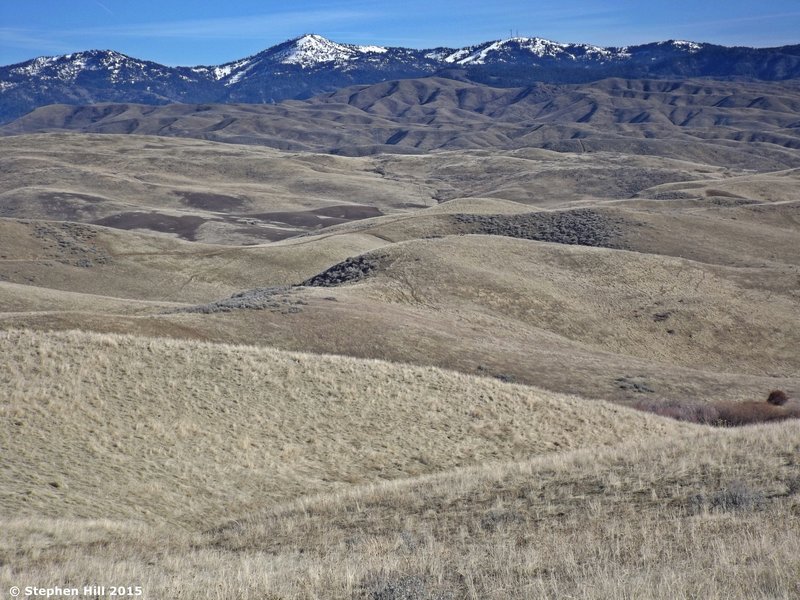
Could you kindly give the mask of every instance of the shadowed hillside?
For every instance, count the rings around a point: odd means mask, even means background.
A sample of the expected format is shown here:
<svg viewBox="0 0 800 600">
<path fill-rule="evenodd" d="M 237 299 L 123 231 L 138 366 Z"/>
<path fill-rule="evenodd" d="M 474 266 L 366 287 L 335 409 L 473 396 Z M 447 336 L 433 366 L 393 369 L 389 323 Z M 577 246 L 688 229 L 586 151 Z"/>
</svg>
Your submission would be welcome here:
<svg viewBox="0 0 800 600">
<path fill-rule="evenodd" d="M 797 126 L 800 91 L 794 82 L 661 81 L 612 79 L 572 86 L 537 84 L 523 88 L 496 88 L 442 78 L 425 78 L 347 88 L 304 101 L 287 101 L 277 105 L 196 105 L 176 104 L 160 107 L 129 104 L 102 104 L 79 107 L 60 105 L 44 107 L 0 128 L 1 133 L 14 134 L 66 130 L 86 132 L 192 137 L 233 143 L 264 145 L 290 151 L 305 150 L 344 154 L 417 153 L 433 150 L 455 149 L 540 147 L 572 152 L 595 152 L 604 150 L 692 159 L 710 164 L 765 169 L 798 166 L 795 155 L 785 150 L 800 148 Z M 744 149 L 743 142 L 760 148 L 757 157 Z"/>
</svg>

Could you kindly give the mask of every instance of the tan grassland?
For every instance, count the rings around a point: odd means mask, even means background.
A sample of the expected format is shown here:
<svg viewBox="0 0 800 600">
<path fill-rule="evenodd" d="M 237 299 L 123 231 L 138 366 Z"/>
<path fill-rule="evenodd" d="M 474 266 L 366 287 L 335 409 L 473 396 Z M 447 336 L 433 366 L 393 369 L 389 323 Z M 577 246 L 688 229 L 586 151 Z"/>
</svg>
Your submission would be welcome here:
<svg viewBox="0 0 800 600">
<path fill-rule="evenodd" d="M 604 403 L 582 406 L 580 400 L 522 386 L 440 370 L 345 358 L 286 353 L 268 349 L 70 332 L 53 334 L 13 331 L 0 334 L 4 361 L 10 367 L 3 376 L 3 451 L 16 457 L 5 473 L 4 506 L 21 515 L 143 518 L 196 525 L 225 517 L 234 503 L 239 510 L 353 484 L 425 474 L 488 461 L 500 461 L 583 446 L 616 444 L 635 435 L 663 436 L 687 427 Z"/>
<path fill-rule="evenodd" d="M 559 453 L 536 442 L 511 463 L 498 454 L 496 462 L 385 482 L 360 476 L 355 486 L 313 485 L 324 493 L 296 498 L 270 460 L 254 462 L 242 474 L 226 455 L 233 444 L 237 458 L 264 452 L 268 440 L 242 425 L 220 439 L 212 426 L 191 436 L 171 412 L 176 405 L 187 419 L 202 409 L 203 377 L 197 377 L 199 399 L 187 402 L 180 389 L 161 397 L 160 422 L 171 443 L 137 447 L 126 415 L 142 419 L 139 431 L 154 429 L 153 403 L 143 385 L 141 396 L 106 402 L 105 413 L 92 402 L 81 402 L 104 421 L 90 421 L 87 408 L 56 412 L 57 419 L 39 417 L 36 403 L 15 413 L 24 430 L 35 424 L 66 440 L 84 439 L 72 461 L 81 481 L 56 473 L 5 491 L 29 494 L 3 521 L 1 585 L 89 585 L 109 581 L 142 585 L 151 598 L 564 598 L 794 598 L 798 592 L 798 542 L 800 450 L 797 421 L 731 430 L 682 425 L 624 409 L 574 402 L 520 387 L 428 369 L 415 369 L 332 357 L 324 359 L 237 347 L 217 349 L 209 345 L 71 333 L 54 336 L 68 351 L 46 360 L 48 336 L 20 334 L 11 338 L 19 348 L 37 351 L 41 378 L 58 363 L 64 372 L 75 358 L 116 348 L 132 365 L 152 354 L 153 372 L 178 368 L 186 357 L 216 356 L 222 368 L 259 364 L 270 370 L 289 366 L 312 369 L 287 393 L 316 395 L 314 386 L 331 381 L 327 368 L 356 375 L 373 374 L 378 366 L 397 377 L 420 375 L 416 387 L 436 396 L 468 384 L 467 394 L 491 391 L 499 404 L 525 398 L 540 416 L 528 425 L 532 437 L 558 438 L 574 449 Z M 304 420 L 317 426 L 316 440 L 303 459 L 289 458 L 305 484 L 330 470 L 330 449 L 341 449 L 353 429 L 332 417 L 319 400 Z M 254 415 L 281 409 L 290 423 L 295 402 L 263 402 L 256 393 L 244 396 L 224 419 L 228 423 L 249 406 Z M 18 430 L 6 439 L 34 461 L 54 451 L 37 435 L 21 436 Z M 371 420 L 354 439 L 383 437 L 393 448 L 407 431 L 401 418 L 388 434 Z M 424 429 L 430 450 L 438 436 L 435 409 Z M 446 442 L 440 454 L 429 454 L 430 465 L 452 462 Z M 78 385 L 69 376 L 64 390 L 98 389 L 90 380 Z M 628 440 L 599 450 L 609 439 L 609 426 Z M 94 482 L 91 507 L 75 501 Z M 398 386 L 397 411 L 404 414 L 406 385 Z M 446 407 L 465 408 L 468 399 L 450 395 Z M 336 457 L 343 466 L 353 457 L 346 450 Z M 352 410 L 347 416 L 358 427 L 362 417 Z M 276 433 L 291 440 L 288 427 Z M 563 413 L 575 410 L 566 426 Z M 248 492 L 262 497 L 249 503 Z M 125 469 L 137 465 L 139 476 Z M 602 414 L 614 415 L 611 426 Z"/>
<path fill-rule="evenodd" d="M 217 598 L 398 597 L 551 597 L 790 598 L 797 594 L 798 546 L 797 528 L 800 515 L 800 449 L 797 422 L 729 430 L 692 426 L 609 405 L 440 370 L 244 347 L 81 333 L 46 334 L 18 331 L 3 333 L 0 344 L 14 371 L 4 375 L 2 453 L 16 459 L 4 467 L 1 585 L 91 585 L 104 580 L 144 585 L 149 597 Z"/>
<path fill-rule="evenodd" d="M 697 130 L 657 129 L 672 105 L 661 91 L 662 104 L 648 122 L 624 123 L 607 139 L 604 121 L 570 126 L 588 137 L 564 138 L 561 124 L 529 133 L 551 148 L 524 148 L 524 135 L 492 147 L 460 149 L 449 128 L 419 128 L 421 148 L 447 148 L 423 155 L 381 154 L 353 147 L 354 157 L 141 135 L 54 133 L 0 137 L 0 600 L 11 586 L 142 585 L 146 598 L 442 600 L 497 598 L 629 598 L 790 599 L 800 596 L 800 424 L 795 420 L 735 428 L 717 428 L 655 416 L 632 405 L 671 414 L 713 404 L 736 414 L 795 414 L 763 402 L 771 389 L 783 389 L 800 403 L 800 165 L 779 105 L 768 138 L 754 140 L 703 124 L 725 106 L 695 116 Z M 388 99 L 359 94 L 342 115 L 379 115 L 414 91 L 405 84 Z M 353 124 L 345 119 L 327 142 L 306 130 L 308 147 L 345 141 Z M 554 110 L 580 117 L 588 99 L 562 98 Z M 589 92 L 629 105 L 613 80 Z M 427 109 L 458 126 L 462 118 L 442 103 Z M 492 115 L 478 115 L 480 139 L 493 140 Z M 702 131 L 719 136 L 687 146 Z M 467 85 L 433 81 L 445 91 Z"/>
</svg>

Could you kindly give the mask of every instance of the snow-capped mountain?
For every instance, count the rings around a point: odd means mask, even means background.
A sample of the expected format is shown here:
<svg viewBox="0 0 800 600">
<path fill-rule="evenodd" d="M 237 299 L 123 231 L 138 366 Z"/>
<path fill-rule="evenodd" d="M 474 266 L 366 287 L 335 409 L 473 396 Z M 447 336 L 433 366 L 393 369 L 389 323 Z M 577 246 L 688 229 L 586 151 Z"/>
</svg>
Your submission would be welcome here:
<svg viewBox="0 0 800 600">
<path fill-rule="evenodd" d="M 479 65 L 495 63 L 522 61 L 533 62 L 538 59 L 599 61 L 618 60 L 625 60 L 631 57 L 626 48 L 607 48 L 584 44 L 563 44 L 540 38 L 515 37 L 509 39 L 486 43 L 476 46 L 461 49 L 443 58 L 444 62 L 462 65 Z"/>
<path fill-rule="evenodd" d="M 94 50 L 52 57 L 41 57 L 12 66 L 0 67 L 0 122 L 8 121 L 39 106 L 55 103 L 82 104 L 108 101 L 159 104 L 174 102 L 235 102 L 252 103 L 275 102 L 289 98 L 302 98 L 354 84 L 369 84 L 387 80 L 437 75 L 460 78 L 502 86 L 525 86 L 537 81 L 558 82 L 587 82 L 613 76 L 630 78 L 659 77 L 734 76 L 771 80 L 800 76 L 800 48 L 794 46 L 768 49 L 734 48 L 677 40 L 627 47 L 603 47 L 586 44 L 566 44 L 535 37 L 514 37 L 463 48 L 414 49 L 337 43 L 315 34 L 306 34 L 243 59 L 216 66 L 170 67 L 115 52 Z"/>
<path fill-rule="evenodd" d="M 355 65 L 365 63 L 381 63 L 380 58 L 389 52 L 389 48 L 374 46 L 363 46 L 337 43 L 315 34 L 307 34 L 266 50 L 254 56 L 213 67 L 197 67 L 192 70 L 199 74 L 207 75 L 229 87 L 241 81 L 248 73 L 263 67 L 274 68 L 279 65 L 294 66 L 304 69 L 314 69 L 321 66 L 346 72 Z"/>
<path fill-rule="evenodd" d="M 276 60 L 283 64 L 292 64 L 304 67 L 312 67 L 319 64 L 332 63 L 338 67 L 346 67 L 359 59 L 368 57 L 372 55 L 379 56 L 388 52 L 388 48 L 376 46 L 361 46 L 337 43 L 315 34 L 306 34 L 272 53 Z"/>
</svg>

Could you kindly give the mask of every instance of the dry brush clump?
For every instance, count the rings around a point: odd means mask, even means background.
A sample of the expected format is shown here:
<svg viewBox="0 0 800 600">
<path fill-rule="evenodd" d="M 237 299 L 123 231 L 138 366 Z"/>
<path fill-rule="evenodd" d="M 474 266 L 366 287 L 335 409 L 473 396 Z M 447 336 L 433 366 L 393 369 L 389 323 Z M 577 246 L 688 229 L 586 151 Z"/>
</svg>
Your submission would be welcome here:
<svg viewBox="0 0 800 600">
<path fill-rule="evenodd" d="M 637 402 L 633 407 L 639 410 L 652 413 L 682 421 L 717 426 L 739 426 L 779 421 L 800 418 L 800 401 L 789 398 L 786 393 L 780 390 L 773 390 L 765 402 L 748 401 L 740 402 L 723 401 L 709 402 L 686 400 L 670 400 L 666 401 L 644 400 Z"/>
<path fill-rule="evenodd" d="M 662 416 L 682 421 L 694 423 L 716 425 L 719 421 L 719 412 L 716 407 L 710 404 L 698 402 L 670 400 L 665 401 L 651 400 L 648 399 L 639 401 L 632 406 L 638 410 L 652 413 Z"/>
<path fill-rule="evenodd" d="M 452 222 L 457 225 L 466 233 L 478 233 L 565 244 L 613 248 L 623 248 L 623 227 L 630 224 L 620 217 L 584 208 L 556 212 L 541 212 L 509 215 L 501 214 L 490 215 L 457 213 L 451 216 Z"/>
</svg>

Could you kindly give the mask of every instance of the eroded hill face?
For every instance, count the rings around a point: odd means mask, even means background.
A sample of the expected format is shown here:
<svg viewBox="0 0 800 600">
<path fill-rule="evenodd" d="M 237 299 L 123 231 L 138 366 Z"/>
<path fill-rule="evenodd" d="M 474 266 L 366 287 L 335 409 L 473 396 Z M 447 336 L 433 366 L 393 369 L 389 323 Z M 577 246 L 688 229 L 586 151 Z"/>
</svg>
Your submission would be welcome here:
<svg viewBox="0 0 800 600">
<path fill-rule="evenodd" d="M 507 149 L 539 147 L 565 152 L 612 151 L 687 159 L 711 165 L 769 170 L 798 165 L 793 151 L 800 147 L 796 126 L 800 95 L 795 81 L 771 82 L 688 80 L 679 81 L 609 79 L 590 84 L 566 86 L 538 84 L 522 88 L 496 88 L 443 78 L 408 79 L 348 88 L 302 101 L 287 101 L 277 105 L 204 105 L 176 104 L 159 107 L 130 104 L 104 104 L 80 107 L 57 105 L 41 108 L 0 129 L 5 134 L 67 130 L 87 132 L 190 137 L 242 144 L 264 145 L 283 150 L 329 152 L 340 154 L 413 153 L 453 149 Z M 759 149 L 749 153 L 742 144 Z"/>
</svg>

